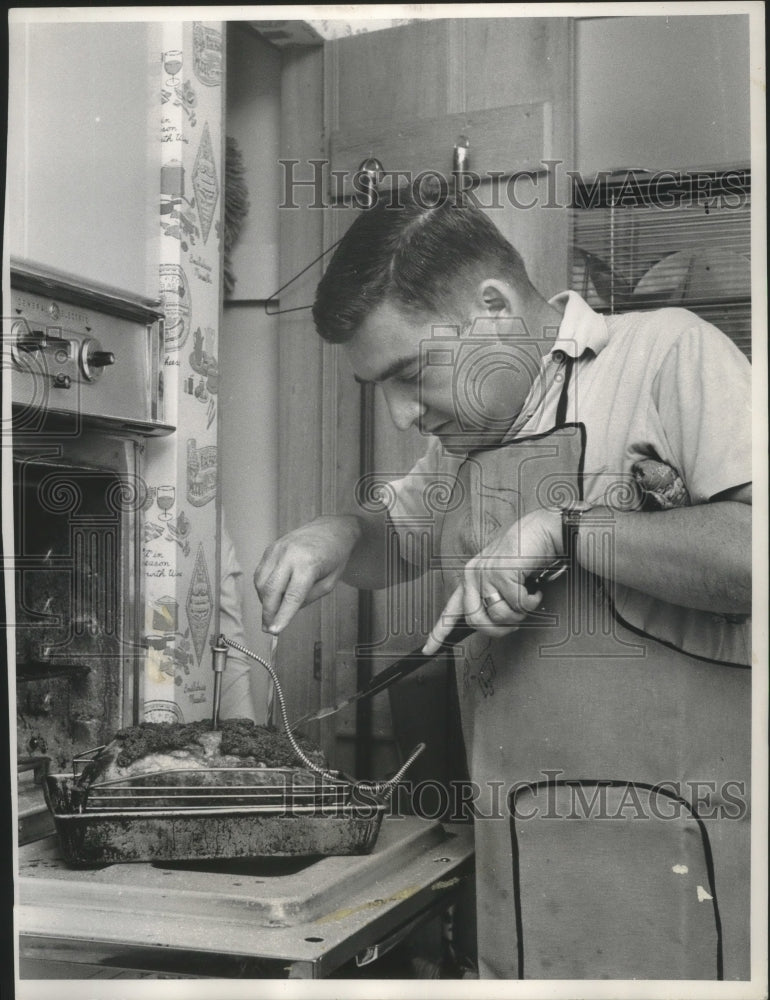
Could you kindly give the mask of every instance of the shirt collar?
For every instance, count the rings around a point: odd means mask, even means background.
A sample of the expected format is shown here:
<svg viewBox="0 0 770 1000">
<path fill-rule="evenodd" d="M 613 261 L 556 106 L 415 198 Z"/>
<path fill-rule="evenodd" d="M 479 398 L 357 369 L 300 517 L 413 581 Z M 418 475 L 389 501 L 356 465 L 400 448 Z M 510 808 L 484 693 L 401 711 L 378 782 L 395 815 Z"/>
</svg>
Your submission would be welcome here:
<svg viewBox="0 0 770 1000">
<path fill-rule="evenodd" d="M 551 349 L 550 354 L 560 351 L 569 357 L 576 358 L 582 355 L 587 349 L 597 354 L 607 345 L 609 337 L 605 318 L 593 310 L 577 292 L 571 290 L 560 293 L 549 300 L 549 304 L 564 308 L 564 310 L 557 337 Z"/>
</svg>

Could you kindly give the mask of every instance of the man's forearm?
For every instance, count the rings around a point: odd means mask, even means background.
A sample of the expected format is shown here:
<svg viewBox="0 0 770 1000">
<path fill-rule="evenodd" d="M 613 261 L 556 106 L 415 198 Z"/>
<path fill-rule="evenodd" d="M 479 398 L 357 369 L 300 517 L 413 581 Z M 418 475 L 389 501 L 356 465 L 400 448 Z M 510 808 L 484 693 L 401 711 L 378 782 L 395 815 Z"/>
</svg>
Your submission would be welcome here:
<svg viewBox="0 0 770 1000">
<path fill-rule="evenodd" d="M 751 505 L 727 501 L 649 513 L 621 513 L 597 507 L 584 516 L 578 535 L 577 558 L 581 565 L 600 576 L 633 588 L 670 603 L 711 612 L 729 614 L 747 614 L 751 612 Z M 611 539 L 611 543 L 599 544 L 599 536 Z"/>
<path fill-rule="evenodd" d="M 393 528 L 388 518 L 387 512 L 380 513 L 344 515 L 355 519 L 358 523 L 360 535 L 342 577 L 343 582 L 361 589 L 382 589 L 403 581 L 409 577 L 408 568 L 401 558 L 393 555 L 393 547 L 389 542 Z"/>
</svg>

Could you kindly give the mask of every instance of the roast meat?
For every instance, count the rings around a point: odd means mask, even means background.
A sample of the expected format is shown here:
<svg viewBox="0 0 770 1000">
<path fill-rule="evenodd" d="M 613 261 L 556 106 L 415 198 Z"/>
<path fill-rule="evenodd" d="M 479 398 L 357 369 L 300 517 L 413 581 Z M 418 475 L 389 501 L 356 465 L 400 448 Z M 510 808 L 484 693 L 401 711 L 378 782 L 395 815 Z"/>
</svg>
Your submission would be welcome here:
<svg viewBox="0 0 770 1000">
<path fill-rule="evenodd" d="M 184 724 L 170 723 L 145 723 L 120 730 L 109 744 L 85 766 L 79 781 L 81 788 L 87 788 L 97 782 L 105 782 L 173 771 L 189 771 L 212 768 L 305 768 L 285 735 L 247 719 L 223 720 L 215 732 L 208 720 Z M 317 766 L 325 768 L 327 764 L 322 751 L 307 739 L 300 737 L 298 742 L 306 756 Z M 234 775 L 222 774 L 222 783 L 234 783 Z"/>
</svg>

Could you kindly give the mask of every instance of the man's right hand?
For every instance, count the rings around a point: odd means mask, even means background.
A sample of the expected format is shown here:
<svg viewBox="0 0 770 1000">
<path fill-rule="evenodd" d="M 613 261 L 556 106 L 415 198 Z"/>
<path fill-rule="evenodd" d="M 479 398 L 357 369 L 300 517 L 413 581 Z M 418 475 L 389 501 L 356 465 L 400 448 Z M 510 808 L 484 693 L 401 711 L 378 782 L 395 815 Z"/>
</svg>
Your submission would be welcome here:
<svg viewBox="0 0 770 1000">
<path fill-rule="evenodd" d="M 254 583 L 262 605 L 262 629 L 276 635 L 285 628 L 299 609 L 330 592 L 339 580 L 362 534 L 362 526 L 358 517 L 351 515 L 321 517 L 281 537 L 265 551 L 255 573 Z"/>
</svg>

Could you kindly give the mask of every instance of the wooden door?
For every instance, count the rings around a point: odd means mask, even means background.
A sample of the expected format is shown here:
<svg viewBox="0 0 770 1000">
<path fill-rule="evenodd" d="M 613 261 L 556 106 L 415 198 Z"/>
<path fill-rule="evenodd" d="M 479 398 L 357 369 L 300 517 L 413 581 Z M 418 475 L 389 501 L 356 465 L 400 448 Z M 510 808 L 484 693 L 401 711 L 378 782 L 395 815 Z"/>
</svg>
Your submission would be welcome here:
<svg viewBox="0 0 770 1000">
<path fill-rule="evenodd" d="M 324 45 L 324 132 L 330 170 L 353 174 L 367 156 L 377 156 L 387 171 L 437 171 L 451 177 L 453 148 L 460 133 L 470 139 L 470 168 L 483 178 L 476 193 L 480 204 L 522 254 L 535 284 L 548 296 L 567 287 L 567 211 L 559 207 L 572 150 L 571 116 L 572 67 L 570 22 L 560 18 L 487 18 L 425 21 L 385 31 L 339 39 Z M 281 479 L 282 489 L 302 489 L 303 506 L 314 503 L 316 512 L 350 509 L 359 475 L 360 394 L 338 347 L 307 343 L 303 360 L 321 365 L 305 385 L 315 414 L 320 416 L 320 473 L 306 476 L 301 488 L 295 472 Z M 308 626 L 322 642 L 320 679 L 314 687 L 296 676 L 295 694 L 304 704 L 327 703 L 353 692 L 356 678 L 357 594 L 343 585 L 292 626 L 292 646 L 301 645 L 306 658 L 312 644 Z M 396 595 L 376 595 L 372 640 L 378 644 L 375 670 L 419 643 L 440 607 L 438 593 L 423 580 L 406 586 Z M 407 473 L 427 445 L 417 431 L 399 433 L 392 425 L 380 394 L 374 403 L 374 467 L 390 479 Z M 397 763 L 388 697 L 378 696 L 373 705 L 374 754 L 369 763 L 379 776 Z M 323 741 L 340 766 L 354 768 L 355 713 L 350 709 L 324 724 Z M 341 187 L 330 172 L 326 199 L 336 198 L 337 207 L 323 211 L 322 247 L 331 246 L 360 209 L 343 207 L 351 190 L 347 182 Z M 296 423 L 296 410 L 286 409 L 282 436 L 288 454 L 309 458 L 319 436 L 318 427 Z M 445 692 L 446 664 L 439 663 L 404 690 L 416 705 L 427 690 Z M 307 243 L 307 229 L 298 249 L 284 245 L 281 253 L 304 265 L 321 250 Z M 303 229 L 299 212 L 294 215 L 287 230 L 296 241 Z M 299 348 L 283 344 L 287 363 L 299 364 Z M 318 210 L 304 209 L 312 234 L 317 235 Z M 288 124 L 300 144 L 297 121 Z M 441 696 L 439 714 L 450 706 Z M 307 663 L 296 666 L 306 679 Z M 298 322 L 289 315 L 285 328 Z"/>
<path fill-rule="evenodd" d="M 536 287 L 549 296 L 567 286 L 567 211 L 556 206 L 564 203 L 565 172 L 572 167 L 572 33 L 569 19 L 508 17 L 427 21 L 379 32 L 340 39 L 326 45 L 326 123 L 331 171 L 354 171 L 365 157 L 376 156 L 387 171 L 438 172 L 451 177 L 453 145 L 462 133 L 470 140 L 470 168 L 484 178 L 477 197 L 497 225 L 522 253 Z"/>
</svg>

